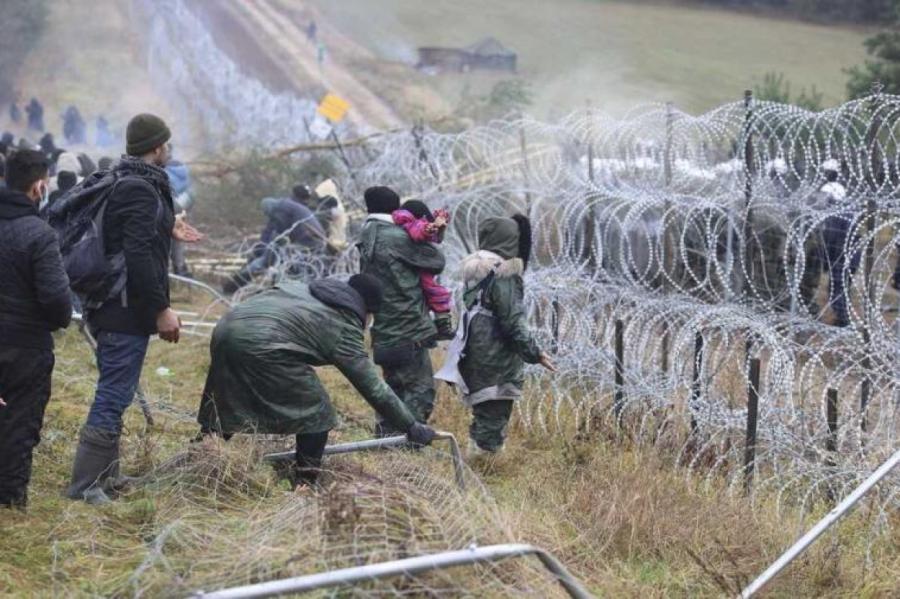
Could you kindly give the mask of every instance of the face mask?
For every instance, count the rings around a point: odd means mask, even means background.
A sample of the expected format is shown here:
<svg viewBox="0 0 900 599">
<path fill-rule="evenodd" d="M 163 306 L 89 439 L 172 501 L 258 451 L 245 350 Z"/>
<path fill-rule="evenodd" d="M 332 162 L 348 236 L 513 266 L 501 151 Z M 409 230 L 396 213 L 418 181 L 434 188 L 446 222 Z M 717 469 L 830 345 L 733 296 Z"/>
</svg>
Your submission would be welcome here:
<svg viewBox="0 0 900 599">
<path fill-rule="evenodd" d="M 49 197 L 50 193 L 49 191 L 49 187 L 45 182 L 42 185 L 41 197 L 39 205 L 39 210 L 44 209 L 49 202 Z"/>
</svg>

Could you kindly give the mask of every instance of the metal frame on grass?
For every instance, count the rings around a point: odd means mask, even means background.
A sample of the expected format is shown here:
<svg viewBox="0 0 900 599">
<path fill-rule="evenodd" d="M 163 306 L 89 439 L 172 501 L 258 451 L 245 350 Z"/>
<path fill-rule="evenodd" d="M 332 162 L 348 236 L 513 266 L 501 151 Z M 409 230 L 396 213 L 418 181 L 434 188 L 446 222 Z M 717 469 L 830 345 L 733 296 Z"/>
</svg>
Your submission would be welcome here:
<svg viewBox="0 0 900 599">
<path fill-rule="evenodd" d="M 327 446 L 324 451 L 324 455 L 331 455 L 388 449 L 394 449 L 408 445 L 409 441 L 405 435 L 353 442 Z M 452 433 L 439 431 L 435 434 L 435 440 L 444 440 L 449 443 L 451 456 L 454 468 L 454 473 L 457 485 L 461 489 L 465 488 L 464 464 L 458 442 Z M 292 451 L 264 455 L 263 459 L 268 462 L 280 462 L 295 459 L 296 453 Z"/>
<path fill-rule="evenodd" d="M 209 592 L 198 591 L 191 596 L 196 599 L 245 599 L 271 597 L 288 594 L 308 592 L 325 588 L 357 583 L 390 577 L 420 574 L 429 571 L 532 555 L 536 556 L 547 570 L 553 574 L 569 596 L 575 599 L 589 599 L 593 597 L 552 554 L 527 544 L 501 544 L 439 553 L 337 570 Z"/>
</svg>

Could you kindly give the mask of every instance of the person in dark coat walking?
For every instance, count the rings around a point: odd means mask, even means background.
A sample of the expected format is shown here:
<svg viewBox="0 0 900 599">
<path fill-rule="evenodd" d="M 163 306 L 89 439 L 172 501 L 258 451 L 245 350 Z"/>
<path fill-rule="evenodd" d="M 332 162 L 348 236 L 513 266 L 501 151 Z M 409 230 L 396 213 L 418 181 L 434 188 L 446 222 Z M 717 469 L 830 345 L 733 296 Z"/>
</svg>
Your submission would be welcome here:
<svg viewBox="0 0 900 599">
<path fill-rule="evenodd" d="M 108 147 L 114 143 L 113 135 L 110 130 L 109 123 L 105 117 L 99 116 L 96 120 L 96 145 L 99 147 Z"/>
<path fill-rule="evenodd" d="M 316 216 L 308 207 L 292 198 L 264 198 L 261 202 L 261 209 L 267 218 L 266 226 L 261 233 L 259 243 L 255 246 L 247 263 L 241 270 L 224 283 L 223 291 L 230 294 L 245 286 L 275 263 L 278 257 L 275 246 L 280 239 L 286 239 L 290 244 L 304 248 L 315 254 L 323 254 L 326 246 L 327 236 Z M 292 271 L 302 272 L 303 262 L 288 265 Z"/>
<path fill-rule="evenodd" d="M 77 184 L 78 180 L 77 176 L 74 172 L 68 171 L 60 171 L 57 175 L 57 189 L 49 194 L 48 206 L 52 206 L 56 201 Z"/>
<path fill-rule="evenodd" d="M 168 264 L 171 240 L 198 241 L 202 236 L 190 226 L 175 218 L 168 176 L 163 168 L 169 157 L 168 142 L 172 134 L 164 121 L 155 115 L 142 114 L 133 118 L 127 128 L 127 153 L 114 169 L 119 178 L 106 207 L 103 235 L 106 253 L 110 256 L 123 255 L 128 278 L 123 291 L 109 298 L 89 298 L 85 305 L 86 318 L 89 329 L 97 341 L 96 356 L 99 374 L 94 400 L 81 432 L 67 496 L 72 499 L 82 499 L 92 503 L 103 503 L 109 500 L 108 493 L 116 490 L 118 478 L 119 446 L 123 414 L 134 398 L 151 334 L 171 343 L 178 343 L 181 325 L 180 319 L 170 306 L 168 274 Z"/>
<path fill-rule="evenodd" d="M 54 154 L 58 148 L 55 143 L 54 136 L 50 133 L 46 133 L 39 141 L 39 146 L 41 150 L 47 158 L 52 160 Z"/>
<path fill-rule="evenodd" d="M 36 98 L 32 98 L 25 110 L 28 118 L 28 129 L 40 132 L 44 132 L 44 109 L 40 102 Z"/>
<path fill-rule="evenodd" d="M 9 109 L 9 115 L 10 119 L 13 123 L 18 124 L 21 122 L 21 111 L 18 105 L 15 101 L 10 104 Z"/>
<path fill-rule="evenodd" d="M 3 132 L 2 136 L 0 136 L 0 153 L 6 155 L 14 147 L 15 143 L 15 139 L 12 133 L 8 132 Z"/>
<path fill-rule="evenodd" d="M 49 163 L 41 152 L 24 150 L 12 155 L 7 164 L 7 189 L 0 191 L 0 324 L 0 506 L 25 507 L 31 472 L 32 451 L 39 442 L 45 408 L 51 395 L 51 379 L 54 363 L 52 331 L 68 326 L 72 313 L 68 279 L 64 271 L 56 233 L 38 216 L 38 203 L 47 195 Z"/>
<path fill-rule="evenodd" d="M 63 133 L 64 137 L 69 144 L 82 144 L 86 143 L 86 124 L 79 111 L 74 105 L 70 105 L 63 114 Z"/>
<path fill-rule="evenodd" d="M 824 198 L 824 204 L 833 213 L 824 220 L 822 227 L 825 267 L 829 275 L 829 303 L 834 313 L 834 326 L 845 327 L 850 324 L 850 317 L 847 284 L 859 267 L 861 255 L 859 249 L 853 249 L 858 241 L 857 223 L 858 215 L 847 195 L 846 187 L 840 182 L 840 166 L 837 160 L 831 159 L 822 164 L 826 182 L 820 189 L 820 193 Z"/>
</svg>

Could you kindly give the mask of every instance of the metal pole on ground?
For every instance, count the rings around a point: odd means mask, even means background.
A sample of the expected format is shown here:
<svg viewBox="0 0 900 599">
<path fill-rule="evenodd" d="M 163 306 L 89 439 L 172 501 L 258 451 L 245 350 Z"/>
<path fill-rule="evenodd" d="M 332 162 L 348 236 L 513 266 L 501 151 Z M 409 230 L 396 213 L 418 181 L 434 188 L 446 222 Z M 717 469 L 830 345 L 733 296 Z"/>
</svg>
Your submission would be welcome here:
<svg viewBox="0 0 900 599">
<path fill-rule="evenodd" d="M 253 599 L 308 592 L 321 589 L 366 582 L 383 578 L 421 574 L 430 571 L 480 563 L 486 563 L 532 555 L 536 556 L 547 570 L 553 574 L 569 596 L 575 599 L 589 599 L 593 597 L 581 584 L 553 555 L 539 548 L 523 544 L 506 544 L 471 548 L 360 566 L 280 580 L 209 592 L 198 591 L 191 596 L 196 599 Z"/>
<path fill-rule="evenodd" d="M 890 473 L 900 462 L 900 450 L 898 450 L 837 506 L 785 552 L 768 568 L 757 578 L 741 591 L 740 598 L 750 598 L 760 591 L 794 560 L 801 555 L 828 529 L 849 513 L 862 497 L 866 495 L 870 490 Z"/>
</svg>

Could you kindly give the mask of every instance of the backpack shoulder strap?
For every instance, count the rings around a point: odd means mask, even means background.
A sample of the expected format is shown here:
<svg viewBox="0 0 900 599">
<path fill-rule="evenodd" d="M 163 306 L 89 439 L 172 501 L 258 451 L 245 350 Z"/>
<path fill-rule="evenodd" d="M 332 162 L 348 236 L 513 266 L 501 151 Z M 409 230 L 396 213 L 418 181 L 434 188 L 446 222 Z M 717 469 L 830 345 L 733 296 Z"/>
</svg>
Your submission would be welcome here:
<svg viewBox="0 0 900 599">
<path fill-rule="evenodd" d="M 473 289 L 477 291 L 475 302 L 478 305 L 484 305 L 483 299 L 484 295 L 495 279 L 498 265 L 493 266 L 490 271 Z"/>
</svg>

